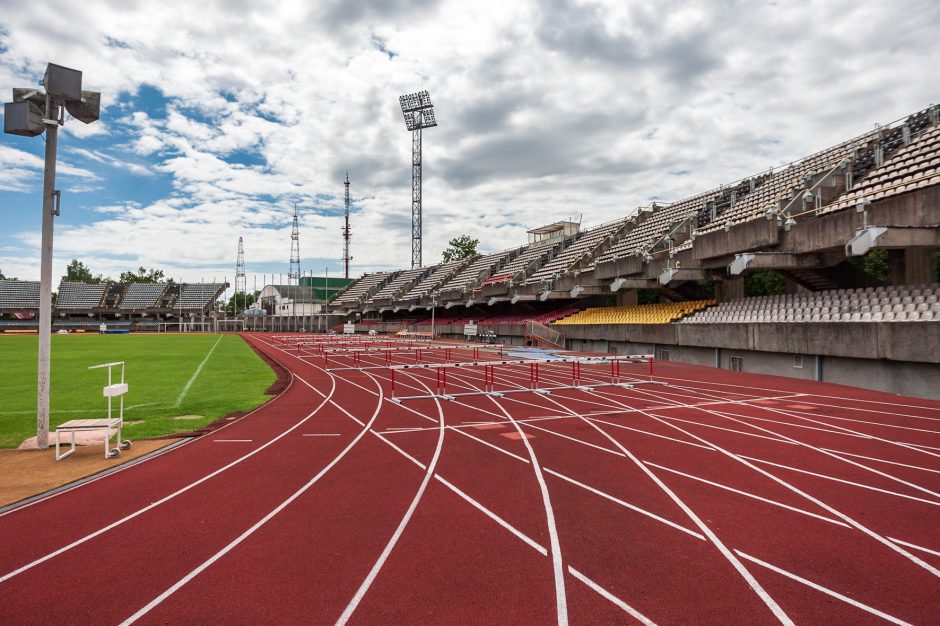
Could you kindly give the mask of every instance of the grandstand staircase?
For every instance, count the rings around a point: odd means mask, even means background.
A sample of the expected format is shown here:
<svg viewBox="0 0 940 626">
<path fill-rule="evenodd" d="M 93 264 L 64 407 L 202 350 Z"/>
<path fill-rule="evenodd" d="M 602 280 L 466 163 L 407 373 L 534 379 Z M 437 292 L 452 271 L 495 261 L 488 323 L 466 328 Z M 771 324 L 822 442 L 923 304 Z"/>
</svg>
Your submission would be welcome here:
<svg viewBox="0 0 940 626">
<path fill-rule="evenodd" d="M 850 262 L 846 261 L 832 267 L 824 268 L 793 268 L 785 270 L 776 270 L 787 279 L 811 291 L 833 290 L 843 288 L 855 288 L 869 286 L 874 286 L 874 282 L 868 274 L 858 268 Z"/>
<path fill-rule="evenodd" d="M 536 345 L 540 346 L 544 344 L 559 348 L 564 349 L 565 345 L 565 336 L 564 334 L 534 320 L 528 320 L 525 325 L 525 339 Z"/>
</svg>

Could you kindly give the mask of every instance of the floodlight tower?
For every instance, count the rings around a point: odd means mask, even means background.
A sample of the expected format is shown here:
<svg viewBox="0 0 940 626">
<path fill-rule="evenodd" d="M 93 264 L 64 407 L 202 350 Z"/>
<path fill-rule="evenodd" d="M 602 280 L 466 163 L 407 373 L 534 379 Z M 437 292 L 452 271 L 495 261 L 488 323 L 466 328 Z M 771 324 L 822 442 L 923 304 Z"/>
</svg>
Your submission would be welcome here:
<svg viewBox="0 0 940 626">
<path fill-rule="evenodd" d="M 243 238 L 239 236 L 237 255 L 235 283 L 235 307 L 237 315 L 237 295 L 240 289 L 243 294 L 245 307 L 247 309 L 247 285 L 245 269 Z"/>
<path fill-rule="evenodd" d="M 291 238 L 291 249 L 290 266 L 288 279 L 288 285 L 292 279 L 299 285 L 300 271 L 299 236 L 299 216 L 296 202 L 294 206 L 293 222 Z"/>
<path fill-rule="evenodd" d="M 37 426 L 37 448 L 48 449 L 50 359 L 52 300 L 51 296 L 53 248 L 54 217 L 60 214 L 61 191 L 55 189 L 57 138 L 58 128 L 65 122 L 65 111 L 86 124 L 97 121 L 100 110 L 100 93 L 82 90 L 82 72 L 48 62 L 41 85 L 45 88 L 13 88 L 13 102 L 5 104 L 4 133 L 33 137 L 46 131 L 42 216 L 39 329 L 38 334 Z"/>
<path fill-rule="evenodd" d="M 431 101 L 427 90 L 419 92 L 400 96 L 400 103 L 407 129 L 412 132 L 412 268 L 422 267 L 422 129 L 433 127 L 437 125 Z"/>
<path fill-rule="evenodd" d="M 342 230 L 342 234 L 344 242 L 344 249 L 343 258 L 345 270 L 345 278 L 349 279 L 349 263 L 352 258 L 350 255 L 350 244 L 351 234 L 349 221 L 350 209 L 350 183 L 347 171 L 344 185 L 345 187 L 345 206 L 344 215 L 345 219 L 344 226 Z"/>
</svg>

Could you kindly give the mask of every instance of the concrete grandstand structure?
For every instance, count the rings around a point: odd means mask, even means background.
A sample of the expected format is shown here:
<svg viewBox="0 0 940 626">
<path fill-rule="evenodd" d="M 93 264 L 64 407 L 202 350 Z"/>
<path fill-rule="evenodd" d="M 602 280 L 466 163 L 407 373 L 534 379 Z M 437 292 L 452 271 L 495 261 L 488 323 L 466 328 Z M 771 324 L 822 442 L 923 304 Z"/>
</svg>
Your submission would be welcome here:
<svg viewBox="0 0 940 626">
<path fill-rule="evenodd" d="M 428 320 L 396 317 L 396 311 L 439 308 L 438 323 L 443 335 L 461 336 L 463 320 L 502 320 L 494 325 L 499 336 L 519 342 L 536 339 L 530 323 L 553 311 L 606 306 L 637 307 L 640 290 L 653 290 L 667 309 L 674 303 L 697 301 L 701 305 L 674 318 L 668 311 L 650 312 L 645 321 L 667 315 L 661 323 L 634 323 L 635 314 L 583 316 L 592 323 L 580 323 L 569 313 L 553 324 L 567 348 L 626 353 L 654 351 L 660 358 L 859 385 L 914 395 L 940 397 L 940 324 L 937 317 L 937 251 L 940 247 L 940 107 L 932 106 L 791 163 L 669 203 L 655 203 L 606 224 L 498 252 L 477 255 L 432 288 L 419 291 L 394 288 L 380 289 L 403 272 L 370 275 L 350 286 L 336 306 L 352 320 L 365 319 L 371 328 L 390 330 L 428 326 Z M 745 297 L 744 277 L 759 269 L 772 270 L 785 279 L 790 295 L 762 300 Z M 879 282 L 850 261 L 873 250 L 887 250 L 889 280 Z M 429 277 L 445 271 L 443 265 L 425 269 Z M 422 284 L 409 276 L 400 282 Z"/>
<path fill-rule="evenodd" d="M 97 329 L 102 323 L 111 328 L 125 328 L 139 330 L 154 330 L 159 323 L 185 318 L 202 320 L 213 314 L 215 303 L 228 285 L 221 283 L 121 283 L 108 281 L 97 283 L 72 282 L 63 280 L 59 285 L 53 319 L 53 329 Z M 38 327 L 39 283 L 34 281 L 2 280 L 0 284 L 0 330 L 35 331 Z"/>
</svg>

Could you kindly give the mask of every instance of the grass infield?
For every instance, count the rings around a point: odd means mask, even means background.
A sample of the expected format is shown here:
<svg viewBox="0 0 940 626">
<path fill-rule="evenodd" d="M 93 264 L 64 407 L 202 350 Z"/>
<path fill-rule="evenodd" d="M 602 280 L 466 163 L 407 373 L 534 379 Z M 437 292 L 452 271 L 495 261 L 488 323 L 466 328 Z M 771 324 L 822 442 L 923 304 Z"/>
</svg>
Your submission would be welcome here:
<svg viewBox="0 0 940 626">
<path fill-rule="evenodd" d="M 275 373 L 238 335 L 192 334 L 138 334 L 118 335 L 74 334 L 52 336 L 52 368 L 50 434 L 56 425 L 71 419 L 102 417 L 106 415 L 106 400 L 102 395 L 102 387 L 107 383 L 106 370 L 87 370 L 90 365 L 114 361 L 125 361 L 125 374 L 129 389 L 125 397 L 125 437 L 131 440 L 193 430 L 232 412 L 251 410 L 268 400 L 264 391 L 275 382 Z M 36 335 L 0 336 L 0 447 L 16 447 L 25 439 L 36 434 L 37 340 Z M 179 416 L 200 416 L 196 419 L 172 419 Z"/>
</svg>

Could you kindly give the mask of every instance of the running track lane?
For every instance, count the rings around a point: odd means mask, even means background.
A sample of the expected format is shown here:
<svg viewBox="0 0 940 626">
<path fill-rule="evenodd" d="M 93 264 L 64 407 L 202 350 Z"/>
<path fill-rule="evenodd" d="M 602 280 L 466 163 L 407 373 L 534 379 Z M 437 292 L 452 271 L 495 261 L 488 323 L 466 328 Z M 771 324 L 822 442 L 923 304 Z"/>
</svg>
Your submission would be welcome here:
<svg viewBox="0 0 940 626">
<path fill-rule="evenodd" d="M 525 393 L 496 400 L 481 397 L 444 404 L 446 431 L 440 465 L 398 542 L 353 616 L 353 622 L 462 621 L 553 621 L 555 598 L 545 519 L 530 461 L 541 463 L 552 502 L 566 578 L 566 598 L 572 623 L 621 621 L 644 614 L 661 623 L 741 620 L 772 621 L 773 616 L 710 544 L 690 534 L 697 529 L 635 463 L 632 475 L 623 473 L 631 465 L 610 439 L 571 412 L 605 411 L 610 414 L 588 419 L 632 453 L 733 549 L 735 556 L 795 621 L 859 622 L 874 619 L 903 619 L 919 624 L 938 614 L 935 578 L 798 494 L 805 491 L 836 512 L 859 518 L 859 511 L 877 511 L 878 532 L 908 528 L 916 507 L 930 506 L 879 491 L 863 490 L 822 477 L 827 472 L 883 488 L 889 482 L 903 494 L 924 493 L 808 448 L 768 437 L 762 426 L 815 446 L 838 450 L 846 435 L 759 422 L 728 423 L 730 413 L 797 424 L 801 420 L 749 401 L 807 391 L 806 386 L 787 389 L 769 377 L 735 377 L 735 386 L 670 364 L 667 374 L 684 388 L 654 393 L 567 392 L 547 398 Z M 432 457 L 438 432 L 429 402 L 408 404 L 426 414 L 375 400 L 376 380 L 388 392 L 387 370 L 374 376 L 348 371 L 336 377 L 338 392 L 317 415 L 317 423 L 341 436 L 314 440 L 323 445 L 347 444 L 361 432 L 369 403 L 382 409 L 372 429 L 385 435 L 366 434 L 319 482 L 148 614 L 144 621 L 232 620 L 239 602 L 253 608 L 256 621 L 329 622 L 338 618 L 406 511 Z M 287 437 L 254 456 L 270 453 L 272 501 L 296 487 L 291 471 L 321 469 Z M 312 385 L 303 401 L 313 407 L 328 391 L 321 358 L 291 359 L 268 345 L 269 351 Z M 852 453 L 880 458 L 877 468 L 893 475 L 910 457 L 891 456 L 892 446 L 855 437 Z M 749 452 L 798 469 L 813 469 L 814 476 L 752 462 L 779 480 L 772 480 L 714 447 L 738 454 Z M 880 414 L 900 424 L 940 417 L 940 405 L 914 400 L 904 411 L 917 418 Z M 217 551 L 218 541 L 210 546 L 158 546 L 148 563 L 190 550 L 196 562 Z M 48 581 L 56 590 L 71 573 L 65 553 L 33 569 L 51 569 Z M 847 415 L 872 420 L 871 407 L 889 408 L 885 394 L 861 394 L 855 399 L 862 408 Z M 846 388 L 809 385 L 814 406 L 835 402 Z M 935 457 L 924 454 L 923 470 L 907 469 L 901 478 L 923 486 L 924 470 L 938 470 Z M 223 525 L 215 513 L 245 521 L 257 513 L 223 508 L 207 517 L 205 523 Z M 834 420 L 824 408 L 812 418 L 860 431 L 868 426 Z M 141 522 L 194 494 L 187 493 L 127 523 Z M 689 571 L 690 583 L 663 590 L 673 572 Z M 256 486 L 244 508 L 270 506 Z M 417 371 L 409 385 L 433 384 L 433 371 Z M 516 484 L 491 488 L 493 477 L 505 475 Z M 355 490 L 376 487 L 364 505 Z M 119 574 L 101 567 L 98 582 Z M 281 583 L 296 591 L 291 599 L 280 594 Z M 208 535 L 189 529 L 182 529 L 195 541 Z M 528 417 L 555 415 L 551 421 L 527 422 Z M 513 420 L 501 419 L 496 403 L 511 413 Z M 121 542 L 109 532 L 94 541 Z M 41 513 L 58 498 L 31 507 Z M 0 619 L 4 617 L 3 586 L 0 582 Z M 486 476 L 483 465 L 505 468 Z M 25 510 L 0 518 L 0 532 L 6 522 Z M 204 483 L 220 482 L 235 467 Z M 471 420 L 496 426 L 466 427 Z M 285 562 L 270 562 L 272 553 L 284 556 Z M 916 537 L 922 549 L 933 538 Z M 516 507 L 511 496 L 515 488 L 521 496 Z M 312 598 L 317 602 L 289 602 L 299 597 Z M 896 451 L 917 456 L 917 448 Z M 253 477 L 240 475 L 248 487 Z"/>
</svg>

